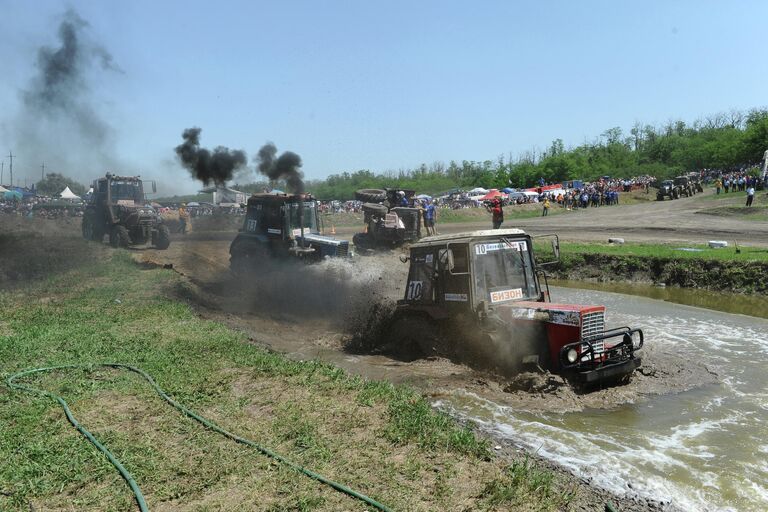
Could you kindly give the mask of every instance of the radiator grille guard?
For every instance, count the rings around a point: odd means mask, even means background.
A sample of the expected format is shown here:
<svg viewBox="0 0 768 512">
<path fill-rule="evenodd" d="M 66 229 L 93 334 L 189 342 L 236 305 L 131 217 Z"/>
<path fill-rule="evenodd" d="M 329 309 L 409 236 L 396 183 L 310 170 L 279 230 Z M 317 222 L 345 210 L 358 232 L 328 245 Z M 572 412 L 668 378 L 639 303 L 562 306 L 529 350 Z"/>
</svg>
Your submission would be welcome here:
<svg viewBox="0 0 768 512">
<path fill-rule="evenodd" d="M 598 312 L 585 313 L 582 318 L 581 338 L 589 340 L 597 337 L 605 331 L 605 324 L 604 311 L 596 311 Z M 604 351 L 604 343 L 602 339 L 595 339 L 592 345 L 592 351 L 596 354 L 602 354 Z M 588 345 L 583 344 L 582 349 L 582 353 L 586 353 L 589 347 Z M 589 357 L 585 355 L 582 359 L 584 358 Z"/>
<path fill-rule="evenodd" d="M 560 351 L 560 363 L 562 368 L 581 372 L 606 368 L 623 364 L 635 358 L 634 352 L 642 347 L 644 343 L 644 337 L 642 329 L 634 329 L 624 326 L 592 334 L 588 337 L 582 336 L 581 340 L 563 346 Z M 577 350 L 578 356 L 574 362 L 568 361 L 568 353 L 572 348 Z"/>
</svg>

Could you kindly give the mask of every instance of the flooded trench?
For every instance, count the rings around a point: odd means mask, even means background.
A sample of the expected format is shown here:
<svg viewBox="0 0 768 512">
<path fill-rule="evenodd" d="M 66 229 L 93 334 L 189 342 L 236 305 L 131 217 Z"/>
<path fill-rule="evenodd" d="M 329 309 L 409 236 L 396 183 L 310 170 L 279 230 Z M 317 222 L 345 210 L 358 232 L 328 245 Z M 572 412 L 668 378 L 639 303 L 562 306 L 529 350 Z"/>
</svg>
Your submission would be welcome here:
<svg viewBox="0 0 768 512">
<path fill-rule="evenodd" d="M 641 297 L 579 289 L 553 288 L 553 296 L 564 302 L 605 304 L 608 308 L 607 324 L 640 326 L 644 329 L 648 346 L 652 344 L 713 368 L 720 376 L 722 382 L 675 394 L 655 396 L 611 410 L 590 410 L 568 413 L 546 412 L 527 412 L 501 405 L 478 395 L 459 391 L 449 398 L 441 399 L 438 404 L 458 415 L 478 422 L 484 429 L 561 464 L 575 473 L 621 495 L 635 493 L 670 503 L 670 508 L 688 511 L 731 510 L 768 510 L 768 390 L 766 386 L 765 360 L 768 355 L 768 320 L 708 310 Z"/>
</svg>

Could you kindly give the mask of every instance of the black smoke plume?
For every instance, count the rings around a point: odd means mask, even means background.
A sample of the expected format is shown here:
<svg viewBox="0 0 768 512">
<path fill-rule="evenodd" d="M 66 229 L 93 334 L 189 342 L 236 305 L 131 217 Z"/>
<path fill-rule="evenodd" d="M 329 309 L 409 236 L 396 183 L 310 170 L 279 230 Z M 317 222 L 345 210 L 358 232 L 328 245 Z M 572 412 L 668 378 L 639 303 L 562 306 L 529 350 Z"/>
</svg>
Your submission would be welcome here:
<svg viewBox="0 0 768 512">
<path fill-rule="evenodd" d="M 259 151 L 256 157 L 258 161 L 258 169 L 260 173 L 266 176 L 271 180 L 278 180 L 282 179 L 286 181 L 288 192 L 295 193 L 303 193 L 304 189 L 303 174 L 300 170 L 302 163 L 301 158 L 298 154 L 288 151 L 285 152 L 277 158 L 275 158 L 278 150 L 273 143 L 266 143 Z"/>
<path fill-rule="evenodd" d="M 186 129 L 182 134 L 184 142 L 174 149 L 183 166 L 189 170 L 193 177 L 201 181 L 206 185 L 212 182 L 217 185 L 223 185 L 232 178 L 235 171 L 246 165 L 247 159 L 245 152 L 241 150 L 231 150 L 222 146 L 215 147 L 212 154 L 209 150 L 200 147 L 199 136 L 202 129 L 196 127 Z"/>
<path fill-rule="evenodd" d="M 26 89 L 20 91 L 21 109 L 12 129 L 16 139 L 17 152 L 48 162 L 64 172 L 78 174 L 86 168 L 90 174 L 96 169 L 109 168 L 117 164 L 112 146 L 114 130 L 99 112 L 100 106 L 89 85 L 93 69 L 122 72 L 108 51 L 90 37 L 89 24 L 71 9 L 64 14 L 57 31 L 58 44 L 51 46 L 41 46 L 37 52 L 36 64 L 37 72 Z"/>
</svg>

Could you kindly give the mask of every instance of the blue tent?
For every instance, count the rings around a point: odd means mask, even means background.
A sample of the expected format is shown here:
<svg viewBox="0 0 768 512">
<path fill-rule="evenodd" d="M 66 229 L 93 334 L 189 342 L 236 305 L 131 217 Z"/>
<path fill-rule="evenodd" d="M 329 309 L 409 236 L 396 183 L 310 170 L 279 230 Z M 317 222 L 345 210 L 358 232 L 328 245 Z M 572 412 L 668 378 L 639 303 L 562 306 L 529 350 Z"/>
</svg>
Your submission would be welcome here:
<svg viewBox="0 0 768 512">
<path fill-rule="evenodd" d="M 23 198 L 23 194 L 21 192 L 14 190 L 9 190 L 4 193 L 4 196 L 5 200 L 13 200 L 15 199 L 20 200 Z"/>
<path fill-rule="evenodd" d="M 516 190 L 512 188 L 507 187 L 502 189 L 501 190 L 501 191 L 507 194 L 511 193 L 516 192 Z"/>
</svg>

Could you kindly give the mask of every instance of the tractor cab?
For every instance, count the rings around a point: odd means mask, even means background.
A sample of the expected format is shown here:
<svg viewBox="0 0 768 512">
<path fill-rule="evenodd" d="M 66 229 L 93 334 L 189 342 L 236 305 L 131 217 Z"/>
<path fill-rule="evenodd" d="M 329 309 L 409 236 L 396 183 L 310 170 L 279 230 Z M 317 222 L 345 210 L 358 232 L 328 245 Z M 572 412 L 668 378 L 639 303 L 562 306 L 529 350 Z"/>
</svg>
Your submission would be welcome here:
<svg viewBox="0 0 768 512">
<path fill-rule="evenodd" d="M 154 208 L 146 202 L 144 190 L 144 182 L 137 176 L 119 176 L 107 173 L 105 177 L 94 180 L 92 186 L 93 190 L 85 210 L 82 228 L 84 237 L 89 240 L 100 241 L 105 234 L 109 235 L 111 244 L 116 247 L 126 247 L 130 245 L 144 244 L 150 241 L 158 248 L 165 249 L 170 245 L 170 235 L 167 227 L 162 224 L 162 218 Z M 151 180 L 152 192 L 156 191 L 156 183 Z"/>
<path fill-rule="evenodd" d="M 253 194 L 247 201 L 245 218 L 242 228 L 230 247 L 230 264 L 234 271 L 244 273 L 254 270 L 253 266 L 266 257 L 287 257 L 296 256 L 309 261 L 318 261 L 326 257 L 349 256 L 349 242 L 337 239 L 321 234 L 321 226 L 316 200 L 309 194 Z"/>
<path fill-rule="evenodd" d="M 417 302 L 423 304 L 438 304 L 450 307 L 460 303 L 476 312 L 492 305 L 507 303 L 519 300 L 542 301 L 549 295 L 547 290 L 542 291 L 537 275 L 530 236 L 517 229 L 479 231 L 471 234 L 428 237 L 411 247 L 411 264 L 404 302 Z"/>
</svg>

